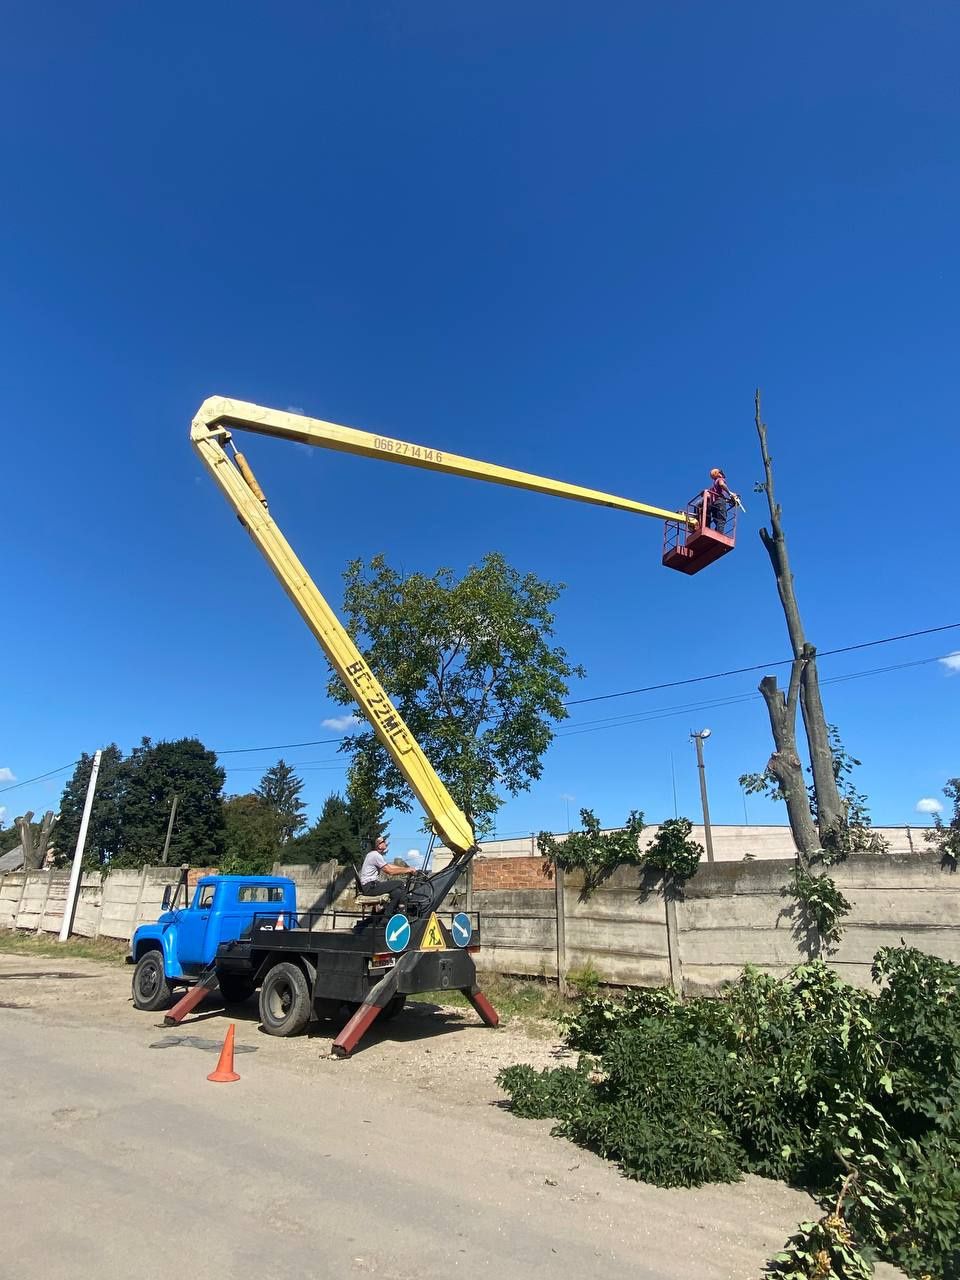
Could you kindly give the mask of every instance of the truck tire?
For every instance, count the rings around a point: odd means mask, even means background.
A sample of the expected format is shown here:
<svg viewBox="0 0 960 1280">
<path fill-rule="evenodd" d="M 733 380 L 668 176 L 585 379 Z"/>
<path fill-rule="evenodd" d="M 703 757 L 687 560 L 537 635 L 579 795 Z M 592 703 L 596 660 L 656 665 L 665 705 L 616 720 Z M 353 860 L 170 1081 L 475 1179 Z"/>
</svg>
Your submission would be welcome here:
<svg viewBox="0 0 960 1280">
<path fill-rule="evenodd" d="M 146 1011 L 154 1011 L 167 1008 L 171 1000 L 171 988 L 166 978 L 162 953 L 156 949 L 150 949 L 142 955 L 135 968 L 132 980 L 132 995 L 134 1007 Z"/>
<path fill-rule="evenodd" d="M 255 989 L 253 981 L 241 974 L 225 973 L 218 976 L 218 984 L 223 1001 L 225 1005 L 235 1005 L 244 1003 L 250 998 Z"/>
<path fill-rule="evenodd" d="M 271 1035 L 286 1037 L 301 1033 L 309 1022 L 311 1011 L 311 994 L 306 976 L 298 965 L 288 962 L 275 964 L 267 973 L 260 988 L 259 1005 L 260 1020 L 264 1030 Z"/>
</svg>

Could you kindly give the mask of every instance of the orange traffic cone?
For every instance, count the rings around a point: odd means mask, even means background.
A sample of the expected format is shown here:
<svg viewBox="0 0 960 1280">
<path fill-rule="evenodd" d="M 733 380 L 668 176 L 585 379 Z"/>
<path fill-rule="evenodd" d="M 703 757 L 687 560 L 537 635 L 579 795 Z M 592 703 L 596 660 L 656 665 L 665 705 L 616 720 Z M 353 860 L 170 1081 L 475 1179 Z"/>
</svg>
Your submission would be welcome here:
<svg viewBox="0 0 960 1280">
<path fill-rule="evenodd" d="M 216 1070 L 207 1076 L 208 1081 L 217 1082 L 231 1082 L 239 1080 L 240 1076 L 233 1070 L 235 1031 L 235 1024 L 230 1024 L 223 1045 Z"/>
</svg>

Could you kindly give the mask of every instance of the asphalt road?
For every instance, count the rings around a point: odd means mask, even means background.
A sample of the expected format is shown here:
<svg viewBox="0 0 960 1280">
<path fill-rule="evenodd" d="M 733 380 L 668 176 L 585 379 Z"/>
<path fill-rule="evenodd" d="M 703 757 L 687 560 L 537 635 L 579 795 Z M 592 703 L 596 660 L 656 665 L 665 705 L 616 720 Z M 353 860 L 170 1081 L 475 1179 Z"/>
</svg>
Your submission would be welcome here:
<svg viewBox="0 0 960 1280">
<path fill-rule="evenodd" d="M 549 1135 L 549 1125 L 520 1121 L 503 1111 L 496 1085 L 461 1090 L 455 1055 L 420 1088 L 389 1068 L 414 1054 L 425 1063 L 430 1043 L 407 1039 L 394 1053 L 388 1040 L 366 1061 L 322 1062 L 316 1040 L 293 1045 L 262 1036 L 252 1021 L 238 1024 L 238 1041 L 258 1049 L 236 1057 L 240 1083 L 214 1085 L 204 1079 L 217 1058 L 194 1047 L 149 1048 L 165 1036 L 157 1015 L 143 1015 L 119 1005 L 129 974 L 88 962 L 74 962 L 77 977 L 97 978 L 105 995 L 98 1001 L 71 999 L 71 963 L 0 955 L 0 1175 L 3 1189 L 0 1277 L 77 1275 L 105 1280 L 195 1279 L 374 1275 L 392 1280 L 447 1280 L 456 1273 L 532 1279 L 574 1276 L 644 1280 L 752 1280 L 810 1205 L 803 1196 L 759 1179 L 693 1191 L 665 1191 L 624 1180 L 610 1165 Z M 228 1020 L 215 1015 L 183 1032 L 221 1038 Z"/>
</svg>

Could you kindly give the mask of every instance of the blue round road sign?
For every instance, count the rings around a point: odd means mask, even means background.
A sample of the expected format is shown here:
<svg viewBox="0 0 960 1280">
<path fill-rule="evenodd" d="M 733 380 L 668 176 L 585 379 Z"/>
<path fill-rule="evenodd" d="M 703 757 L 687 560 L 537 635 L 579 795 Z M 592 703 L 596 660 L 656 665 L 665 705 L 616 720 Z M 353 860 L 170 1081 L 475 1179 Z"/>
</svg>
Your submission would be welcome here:
<svg viewBox="0 0 960 1280">
<path fill-rule="evenodd" d="M 468 946 L 473 934 L 473 924 L 468 914 L 462 912 L 455 915 L 452 922 L 451 934 L 456 945 L 463 947 Z"/>
<path fill-rule="evenodd" d="M 388 920 L 385 931 L 385 937 L 388 948 L 393 952 L 402 952 L 409 944 L 411 931 L 408 919 L 403 914 L 396 914 Z"/>
</svg>

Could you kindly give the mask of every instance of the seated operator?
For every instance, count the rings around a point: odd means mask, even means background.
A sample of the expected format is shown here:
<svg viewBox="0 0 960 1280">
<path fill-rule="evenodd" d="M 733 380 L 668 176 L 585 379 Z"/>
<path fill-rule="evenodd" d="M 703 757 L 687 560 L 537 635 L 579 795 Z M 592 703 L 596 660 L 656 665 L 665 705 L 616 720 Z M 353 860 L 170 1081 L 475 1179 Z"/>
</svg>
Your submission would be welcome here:
<svg viewBox="0 0 960 1280">
<path fill-rule="evenodd" d="M 385 856 L 388 845 L 387 839 L 381 835 L 375 840 L 374 848 L 366 854 L 361 865 L 359 876 L 362 893 L 369 896 L 390 895 L 389 909 L 391 914 L 395 912 L 406 887 L 402 878 L 415 874 L 416 868 L 394 863 L 388 863 Z"/>
</svg>

